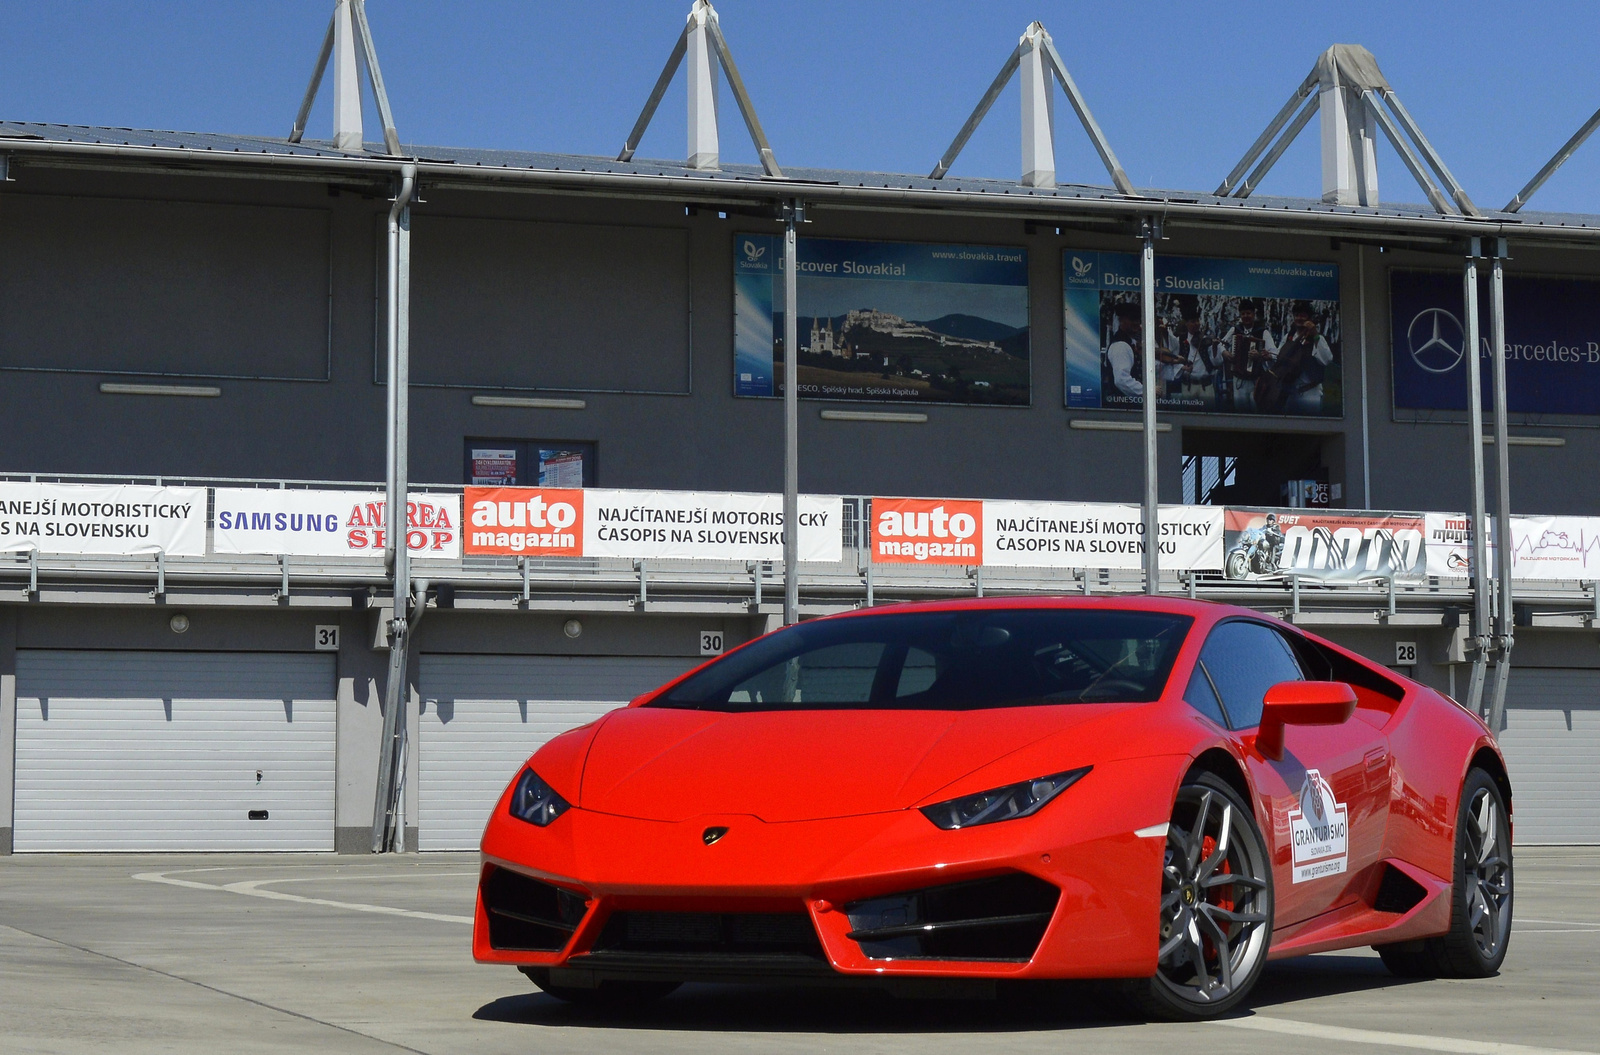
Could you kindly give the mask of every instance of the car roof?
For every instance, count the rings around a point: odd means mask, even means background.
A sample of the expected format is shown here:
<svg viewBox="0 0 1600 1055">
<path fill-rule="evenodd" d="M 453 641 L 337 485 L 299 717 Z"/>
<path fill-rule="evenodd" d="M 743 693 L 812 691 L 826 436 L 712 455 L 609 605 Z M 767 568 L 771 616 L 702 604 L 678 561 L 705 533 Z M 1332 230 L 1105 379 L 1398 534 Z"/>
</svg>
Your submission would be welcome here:
<svg viewBox="0 0 1600 1055">
<path fill-rule="evenodd" d="M 1157 612 L 1190 616 L 1200 620 L 1212 621 L 1229 616 L 1246 616 L 1273 622 L 1278 621 L 1255 610 L 1214 601 L 1167 596 L 1030 595 L 980 598 L 967 598 L 880 604 L 867 608 L 860 608 L 824 618 L 852 618 L 893 613 L 917 612 L 971 611 L 1054 608 L 1066 609 Z"/>
</svg>

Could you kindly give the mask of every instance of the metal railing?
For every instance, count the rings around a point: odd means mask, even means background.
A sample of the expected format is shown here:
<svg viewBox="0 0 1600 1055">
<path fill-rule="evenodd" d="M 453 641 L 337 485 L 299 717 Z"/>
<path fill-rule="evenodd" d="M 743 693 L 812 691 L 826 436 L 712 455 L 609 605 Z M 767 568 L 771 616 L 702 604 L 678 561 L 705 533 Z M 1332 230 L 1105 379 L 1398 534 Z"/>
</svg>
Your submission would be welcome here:
<svg viewBox="0 0 1600 1055">
<path fill-rule="evenodd" d="M 388 603 L 390 586 L 381 557 L 216 554 L 209 551 L 215 516 L 213 487 L 383 491 L 379 482 L 153 475 L 0 473 L 0 481 L 150 484 L 207 488 L 207 556 L 132 555 L 67 555 L 18 550 L 0 557 L 0 593 L 56 602 L 95 602 L 142 593 L 161 601 L 182 593 L 186 602 L 348 604 L 361 591 L 373 605 Z M 467 608 L 617 607 L 635 610 L 695 609 L 770 614 L 780 612 L 784 587 L 781 561 L 475 556 L 448 559 L 413 555 L 416 577 L 428 579 L 434 604 Z M 1142 569 L 980 567 L 873 563 L 867 542 L 871 498 L 845 496 L 839 562 L 803 562 L 798 575 L 803 605 L 808 613 L 914 599 L 1017 595 L 1134 595 L 1144 591 Z M 1357 583 L 1319 581 L 1313 573 L 1291 568 L 1274 577 L 1237 582 L 1217 572 L 1162 571 L 1161 593 L 1236 603 L 1310 622 L 1359 614 L 1361 621 L 1454 625 L 1470 621 L 1473 597 L 1468 577 L 1430 577 L 1415 582 L 1380 573 Z M 1600 583 L 1517 579 L 1513 598 L 1525 625 L 1600 626 Z M 462 493 L 462 484 L 412 485 L 412 493 Z"/>
</svg>

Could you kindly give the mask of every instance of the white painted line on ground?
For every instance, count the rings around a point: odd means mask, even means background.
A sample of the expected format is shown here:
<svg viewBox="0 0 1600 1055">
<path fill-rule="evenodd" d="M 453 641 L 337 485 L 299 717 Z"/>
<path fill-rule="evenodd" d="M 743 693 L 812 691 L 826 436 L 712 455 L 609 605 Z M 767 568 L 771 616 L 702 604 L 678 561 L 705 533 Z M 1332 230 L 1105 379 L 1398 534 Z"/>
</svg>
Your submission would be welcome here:
<svg viewBox="0 0 1600 1055">
<path fill-rule="evenodd" d="M 469 925 L 473 923 L 473 917 L 419 911 L 394 907 L 307 897 L 278 891 L 261 889 L 264 884 L 288 881 L 269 879 L 238 882 L 220 886 L 173 878 L 164 873 L 139 873 L 130 877 L 136 880 L 193 889 L 227 892 L 266 899 L 310 904 L 346 910 Z"/>
<path fill-rule="evenodd" d="M 1287 1035 L 1302 1039 L 1311 1038 L 1369 1046 L 1374 1045 L 1467 1055 L 1593 1055 L 1573 1049 L 1561 1049 L 1510 1043 L 1369 1030 L 1253 1015 L 1245 1018 L 1211 1020 L 1211 1024 Z"/>
<path fill-rule="evenodd" d="M 1584 921 L 1549 919 L 1522 917 L 1514 917 L 1514 923 L 1528 923 L 1587 927 L 1600 927 L 1600 921 Z"/>
<path fill-rule="evenodd" d="M 357 874 L 293 877 L 265 880 L 261 882 L 282 883 L 307 882 L 323 882 L 357 880 L 380 880 L 403 879 L 476 877 L 478 872 L 458 872 L 456 873 L 404 873 L 385 875 L 365 875 Z"/>
</svg>

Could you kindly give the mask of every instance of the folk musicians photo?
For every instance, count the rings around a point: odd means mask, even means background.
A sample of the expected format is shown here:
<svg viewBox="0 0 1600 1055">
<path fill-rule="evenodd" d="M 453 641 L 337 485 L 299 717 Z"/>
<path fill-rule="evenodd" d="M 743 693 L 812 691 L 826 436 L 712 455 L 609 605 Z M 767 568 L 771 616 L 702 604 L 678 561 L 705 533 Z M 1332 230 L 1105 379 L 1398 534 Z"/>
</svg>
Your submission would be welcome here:
<svg viewBox="0 0 1600 1055">
<path fill-rule="evenodd" d="M 1337 358 L 1337 306 L 1333 302 L 1166 293 L 1157 299 L 1155 346 L 1156 374 L 1153 385 L 1157 400 L 1169 408 L 1218 413 L 1320 415 L 1327 412 L 1329 374 Z M 1137 294 L 1102 294 L 1102 396 L 1107 406 L 1140 404 L 1146 391 L 1141 310 Z M 1339 400 L 1337 387 L 1331 397 L 1336 408 Z"/>
</svg>

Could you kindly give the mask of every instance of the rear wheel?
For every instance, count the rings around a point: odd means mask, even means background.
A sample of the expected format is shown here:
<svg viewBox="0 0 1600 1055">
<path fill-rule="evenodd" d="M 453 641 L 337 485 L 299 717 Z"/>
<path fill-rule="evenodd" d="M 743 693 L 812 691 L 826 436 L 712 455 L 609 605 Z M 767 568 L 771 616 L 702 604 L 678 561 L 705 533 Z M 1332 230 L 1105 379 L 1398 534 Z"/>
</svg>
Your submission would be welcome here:
<svg viewBox="0 0 1600 1055">
<path fill-rule="evenodd" d="M 627 981 L 604 981 L 594 988 L 585 988 L 551 983 L 549 970 L 540 968 L 521 968 L 522 972 L 542 991 L 560 1000 L 577 1005 L 619 1009 L 640 1007 L 665 997 L 681 986 L 679 982 Z"/>
<path fill-rule="evenodd" d="M 1224 780 L 1206 772 L 1193 777 L 1180 788 L 1166 838 L 1159 919 L 1158 969 L 1154 977 L 1129 982 L 1129 993 L 1139 1010 L 1151 1016 L 1177 1020 L 1207 1019 L 1225 1013 L 1244 999 L 1264 969 L 1271 935 L 1272 895 L 1270 860 L 1250 807 Z"/>
<path fill-rule="evenodd" d="M 1488 977 L 1497 973 L 1506 953 L 1512 921 L 1513 873 L 1510 826 L 1500 786 L 1483 770 L 1473 769 L 1463 785 L 1458 818 L 1450 926 L 1448 933 L 1435 938 L 1376 947 L 1389 970 L 1402 977 Z"/>
</svg>

